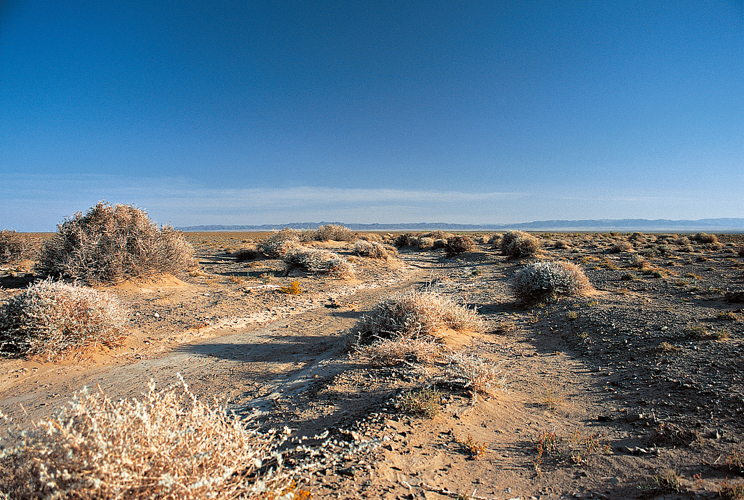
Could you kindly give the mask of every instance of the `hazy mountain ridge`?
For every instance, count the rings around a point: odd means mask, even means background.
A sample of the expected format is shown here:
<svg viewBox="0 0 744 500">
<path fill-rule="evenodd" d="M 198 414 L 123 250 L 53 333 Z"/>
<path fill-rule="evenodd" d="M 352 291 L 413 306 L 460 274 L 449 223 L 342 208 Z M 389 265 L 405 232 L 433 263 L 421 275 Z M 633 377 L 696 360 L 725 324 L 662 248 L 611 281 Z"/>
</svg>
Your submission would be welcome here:
<svg viewBox="0 0 744 500">
<path fill-rule="evenodd" d="M 284 224 L 246 225 L 205 225 L 181 227 L 176 228 L 183 231 L 271 231 L 285 228 L 298 229 L 316 229 L 320 226 L 330 224 L 339 224 L 356 231 L 418 231 L 437 230 L 496 231 L 513 229 L 530 230 L 567 231 L 680 231 L 684 232 L 705 231 L 720 231 L 725 232 L 744 231 L 744 218 L 714 218 L 697 220 L 639 219 L 600 219 L 578 220 L 553 220 L 508 224 L 462 224 L 421 222 L 417 223 L 397 223 L 393 224 L 375 223 L 370 224 L 331 222 L 300 222 Z"/>
</svg>

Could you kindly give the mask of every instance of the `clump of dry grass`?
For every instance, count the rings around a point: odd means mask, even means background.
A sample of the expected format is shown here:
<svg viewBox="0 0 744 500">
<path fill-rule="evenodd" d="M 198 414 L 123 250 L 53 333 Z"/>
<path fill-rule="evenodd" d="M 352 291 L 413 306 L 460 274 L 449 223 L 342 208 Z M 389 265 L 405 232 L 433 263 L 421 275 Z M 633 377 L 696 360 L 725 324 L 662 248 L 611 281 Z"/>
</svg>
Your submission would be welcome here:
<svg viewBox="0 0 744 500">
<path fill-rule="evenodd" d="M 580 267 L 572 263 L 561 261 L 541 261 L 525 265 L 514 277 L 511 284 L 514 293 L 518 299 L 527 302 L 536 302 L 555 299 L 560 296 L 582 295 L 591 290 L 592 286 Z"/>
<path fill-rule="evenodd" d="M 483 394 L 491 394 L 493 390 L 504 386 L 505 380 L 503 370 L 496 364 L 475 354 L 459 351 L 447 356 L 448 365 L 445 368 L 445 376 L 451 381 L 452 379 L 459 380 L 463 383 L 464 388 L 468 389 L 474 394 L 478 393 Z"/>
<path fill-rule="evenodd" d="M 476 248 L 476 244 L 474 240 L 468 236 L 464 235 L 457 235 L 447 238 L 445 249 L 446 255 L 450 257 L 471 251 Z"/>
<path fill-rule="evenodd" d="M 540 241 L 535 237 L 526 232 L 518 231 L 509 231 L 501 237 L 500 246 L 502 253 L 512 259 L 516 259 L 533 256 L 537 254 L 541 247 Z"/>
<path fill-rule="evenodd" d="M 342 225 L 328 224 L 329 225 L 320 226 L 315 234 L 316 239 L 319 241 L 347 241 L 349 242 L 354 241 L 359 237 L 356 233 L 350 229 Z"/>
<path fill-rule="evenodd" d="M 229 415 L 224 407 L 216 403 L 211 406 L 198 401 L 182 381 L 183 391 L 171 388 L 157 392 L 153 381 L 143 399 L 112 401 L 104 393 L 91 394 L 84 390 L 53 418 L 36 423 L 33 429 L 18 433 L 8 427 L 0 453 L 0 489 L 15 499 L 53 498 L 58 499 L 119 499 L 277 498 L 280 493 L 289 489 L 291 479 L 277 450 L 289 433 L 270 431 L 264 433 L 249 428 L 234 414 Z"/>
<path fill-rule="evenodd" d="M 406 413 L 417 415 L 422 415 L 428 418 L 433 418 L 437 416 L 442 405 L 442 401 L 443 393 L 435 388 L 427 387 L 420 389 L 406 392 L 398 399 L 397 406 Z"/>
<path fill-rule="evenodd" d="M 88 284 L 113 283 L 133 277 L 145 277 L 157 274 L 181 272 L 194 264 L 193 247 L 185 241 L 181 233 L 169 226 L 157 227 L 143 210 L 127 205 L 109 205 L 101 201 L 84 215 L 80 212 L 58 225 L 58 232 L 43 246 L 38 264 L 39 271 L 48 275 L 80 281 Z"/>
<path fill-rule="evenodd" d="M 31 243 L 28 235 L 9 230 L 2 230 L 0 233 L 0 263 L 7 263 L 16 261 L 21 259 L 29 254 L 31 247 Z"/>
<path fill-rule="evenodd" d="M 392 295 L 378 302 L 371 313 L 363 316 L 354 327 L 353 332 L 358 344 L 367 344 L 379 339 L 404 337 L 413 338 L 423 337 L 431 335 L 441 328 L 450 328 L 456 330 L 465 330 L 482 331 L 483 324 L 475 309 L 468 308 L 449 298 L 432 291 L 411 291 Z"/>
<path fill-rule="evenodd" d="M 120 345 L 127 328 L 127 313 L 113 296 L 90 288 L 46 280 L 32 285 L 0 307 L 0 355 L 44 356 L 48 359 L 60 358 L 69 354 L 93 349 L 99 346 L 111 347 Z"/>
<path fill-rule="evenodd" d="M 377 366 L 393 366 L 411 362 L 428 365 L 433 363 L 442 353 L 442 345 L 430 338 L 419 338 L 398 337 L 394 338 L 382 338 L 371 344 L 363 345 L 354 345 L 353 354 L 359 358 Z"/>
<path fill-rule="evenodd" d="M 360 240 L 355 243 L 353 250 L 355 254 L 362 256 L 377 259 L 387 260 L 390 256 L 389 252 L 396 250 L 392 249 L 389 249 L 377 242 L 372 242 L 364 240 Z"/>
<path fill-rule="evenodd" d="M 291 250 L 297 247 L 300 241 L 300 235 L 298 231 L 289 228 L 285 228 L 261 242 L 257 249 L 269 258 L 281 258 Z"/>
<path fill-rule="evenodd" d="M 293 267 L 298 267 L 313 273 L 322 274 L 326 274 L 338 277 L 353 277 L 354 273 L 352 265 L 345 259 L 336 253 L 323 249 L 299 246 L 295 246 L 288 251 L 283 257 L 284 262 Z"/>
</svg>

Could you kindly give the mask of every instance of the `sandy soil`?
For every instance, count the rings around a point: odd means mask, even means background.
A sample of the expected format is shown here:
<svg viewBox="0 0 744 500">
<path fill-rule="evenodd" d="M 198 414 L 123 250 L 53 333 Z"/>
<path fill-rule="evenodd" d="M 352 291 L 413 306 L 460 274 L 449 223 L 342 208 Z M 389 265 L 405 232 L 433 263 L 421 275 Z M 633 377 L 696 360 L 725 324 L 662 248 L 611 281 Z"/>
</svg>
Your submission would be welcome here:
<svg viewBox="0 0 744 500">
<path fill-rule="evenodd" d="M 490 499 L 627 498 L 717 498 L 725 480 L 741 483 L 744 472 L 744 314 L 730 292 L 743 288 L 744 260 L 734 252 L 743 241 L 738 236 L 720 236 L 721 244 L 709 245 L 650 235 L 632 237 L 633 251 L 612 253 L 612 246 L 629 235 L 543 235 L 544 257 L 581 263 L 596 290 L 589 296 L 529 307 L 516 302 L 508 287 L 511 276 L 526 262 L 508 260 L 485 242 L 475 251 L 449 259 L 440 251 L 401 250 L 399 258 L 383 261 L 353 256 L 349 242 L 324 243 L 353 260 L 357 277 L 346 281 L 288 270 L 280 260 L 237 262 L 232 253 L 262 235 L 235 233 L 188 234 L 198 252 L 200 268 L 187 275 L 108 287 L 131 311 L 132 329 L 123 347 L 56 363 L 24 359 L 0 359 L 0 409 L 22 424 L 49 415 L 83 386 L 100 387 L 112 398 L 140 396 L 151 377 L 160 385 L 175 383 L 179 372 L 199 398 L 228 397 L 234 410 L 262 425 L 289 426 L 299 436 L 327 432 L 341 440 L 373 443 L 367 450 L 307 478 L 301 486 L 316 498 L 486 498 Z M 476 399 L 463 388 L 443 385 L 440 413 L 432 418 L 404 413 L 398 401 L 407 391 L 433 385 L 432 373 L 408 364 L 389 367 L 373 366 L 348 354 L 348 331 L 382 298 L 395 291 L 430 288 L 477 308 L 487 325 L 485 333 L 456 337 L 452 345 L 498 364 L 505 380 L 502 387 Z M 0 269 L 0 302 L 34 280 L 31 261 Z M 297 280 L 304 293 L 290 296 L 277 289 Z M 630 262 L 633 255 L 645 256 L 645 272 Z"/>
</svg>

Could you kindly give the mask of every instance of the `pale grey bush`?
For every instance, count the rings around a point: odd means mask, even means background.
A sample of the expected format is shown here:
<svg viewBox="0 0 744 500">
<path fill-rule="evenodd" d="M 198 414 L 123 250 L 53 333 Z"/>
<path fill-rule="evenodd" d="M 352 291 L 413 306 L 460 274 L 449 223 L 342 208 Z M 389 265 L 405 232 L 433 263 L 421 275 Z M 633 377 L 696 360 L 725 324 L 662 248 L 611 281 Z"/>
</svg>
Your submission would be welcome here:
<svg viewBox="0 0 744 500">
<path fill-rule="evenodd" d="M 591 284 L 581 268 L 573 263 L 560 261 L 541 261 L 525 265 L 514 277 L 511 284 L 514 293 L 517 298 L 526 302 L 535 302 L 554 299 L 560 296 L 581 295 L 591 290 Z"/>
<path fill-rule="evenodd" d="M 355 241 L 358 237 L 356 233 L 350 229 L 342 225 L 329 224 L 324 226 L 319 227 L 316 233 L 316 239 L 320 241 Z"/>
<path fill-rule="evenodd" d="M 283 257 L 284 262 L 293 267 L 297 267 L 306 270 L 311 273 L 324 274 L 340 277 L 351 277 L 355 274 L 352 265 L 345 259 L 336 253 L 323 249 L 300 246 L 297 246 L 290 249 Z"/>
<path fill-rule="evenodd" d="M 500 244 L 501 250 L 503 254 L 513 259 L 535 256 L 539 251 L 541 247 L 540 241 L 535 237 L 526 232 L 518 231 L 509 231 L 503 235 Z"/>
<path fill-rule="evenodd" d="M 281 258 L 289 251 L 299 245 L 300 239 L 300 234 L 298 231 L 288 228 L 286 228 L 260 242 L 258 250 L 268 257 L 274 259 Z"/>
<path fill-rule="evenodd" d="M 358 344 L 367 344 L 379 339 L 404 337 L 415 338 L 431 335 L 437 330 L 445 327 L 457 330 L 465 330 L 482 331 L 483 324 L 475 309 L 468 308 L 449 298 L 432 291 L 413 291 L 391 295 L 378 302 L 370 314 L 362 316 L 353 329 L 353 334 Z"/>
<path fill-rule="evenodd" d="M 382 244 L 375 242 L 371 242 L 364 240 L 360 240 L 355 243 L 354 252 L 358 255 L 371 258 L 385 260 L 389 258 L 389 251 L 394 251 L 394 249 L 387 249 Z"/>
<path fill-rule="evenodd" d="M 60 358 L 72 353 L 85 351 L 100 346 L 114 347 L 121 344 L 127 328 L 127 313 L 116 298 L 109 294 L 86 287 L 56 282 L 49 279 L 32 285 L 0 307 L 0 355 L 43 356 L 49 359 Z"/>
<path fill-rule="evenodd" d="M 191 245 L 183 239 L 182 234 L 169 226 L 157 227 L 143 210 L 127 205 L 111 205 L 101 202 L 84 214 L 79 212 L 59 225 L 57 233 L 43 246 L 37 267 L 41 273 L 51 276 L 80 281 L 87 284 L 114 283 L 130 278 L 143 277 L 164 273 L 176 273 L 194 265 L 194 251 Z"/>
</svg>

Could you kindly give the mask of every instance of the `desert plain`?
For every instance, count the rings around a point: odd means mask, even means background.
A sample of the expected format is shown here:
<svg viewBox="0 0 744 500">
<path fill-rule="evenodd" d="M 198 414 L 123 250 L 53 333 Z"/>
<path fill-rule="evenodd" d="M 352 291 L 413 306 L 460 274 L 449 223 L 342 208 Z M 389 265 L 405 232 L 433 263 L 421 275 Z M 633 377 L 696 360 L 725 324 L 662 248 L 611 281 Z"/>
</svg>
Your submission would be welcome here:
<svg viewBox="0 0 744 500">
<path fill-rule="evenodd" d="M 315 499 L 348 498 L 399 499 L 744 498 L 744 293 L 744 259 L 739 254 L 744 236 L 723 234 L 706 244 L 686 234 L 539 233 L 540 254 L 518 260 L 502 254 L 490 233 L 469 234 L 477 243 L 474 249 L 449 257 L 442 248 L 402 245 L 385 260 L 357 255 L 350 240 L 306 243 L 332 250 L 351 262 L 354 276 L 340 277 L 310 273 L 265 256 L 238 260 L 239 250 L 254 246 L 271 233 L 184 233 L 195 249 L 198 265 L 188 272 L 99 287 L 118 298 L 129 311 L 130 328 L 122 346 L 83 353 L 58 361 L 19 357 L 0 358 L 0 410 L 21 426 L 51 415 L 84 387 L 105 392 L 111 399 L 140 397 L 152 379 L 161 387 L 177 383 L 179 373 L 199 400 L 218 399 L 253 425 L 288 429 L 334 456 L 298 480 L 298 491 Z M 476 358 L 491 367 L 492 383 L 481 392 L 447 374 L 447 361 L 435 356 L 426 363 L 415 356 L 383 362 L 355 349 L 352 335 L 355 325 L 387 296 L 414 291 L 432 292 L 475 310 L 484 327 L 477 331 L 439 331 L 445 352 Z M 526 263 L 537 260 L 563 260 L 582 267 L 594 290 L 585 294 L 529 304 L 515 298 L 511 285 L 514 276 Z M 32 259 L 0 266 L 0 304 L 37 280 Z M 371 239 L 392 244 L 399 234 L 373 234 Z"/>
</svg>

